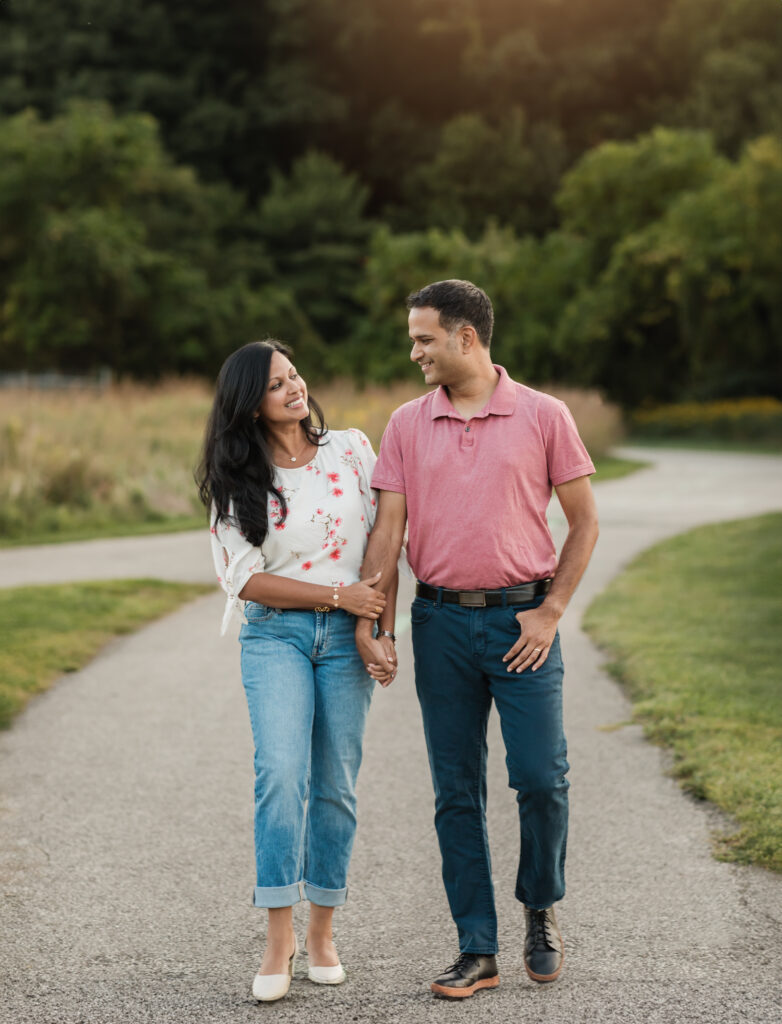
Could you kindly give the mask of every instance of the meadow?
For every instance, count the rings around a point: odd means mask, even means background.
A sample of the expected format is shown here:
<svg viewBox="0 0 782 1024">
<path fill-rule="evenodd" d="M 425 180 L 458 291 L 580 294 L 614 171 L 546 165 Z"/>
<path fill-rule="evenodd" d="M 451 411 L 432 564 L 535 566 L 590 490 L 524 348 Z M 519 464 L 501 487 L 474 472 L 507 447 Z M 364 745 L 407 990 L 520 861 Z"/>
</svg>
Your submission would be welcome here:
<svg viewBox="0 0 782 1024">
<path fill-rule="evenodd" d="M 0 545 L 40 542 L 199 527 L 204 519 L 192 479 L 212 398 L 210 388 L 199 380 L 172 380 L 157 386 L 119 384 L 98 392 L 87 390 L 72 391 L 6 390 L 0 393 Z M 344 379 L 313 390 L 334 429 L 355 426 L 366 432 L 376 449 L 391 411 L 424 391 L 412 381 L 360 389 Z M 622 424 L 620 410 L 604 401 L 596 391 L 545 387 L 568 403 L 592 456 L 600 461 L 621 438 Z M 599 475 L 608 475 L 628 468 L 623 463 L 602 460 Z"/>
</svg>

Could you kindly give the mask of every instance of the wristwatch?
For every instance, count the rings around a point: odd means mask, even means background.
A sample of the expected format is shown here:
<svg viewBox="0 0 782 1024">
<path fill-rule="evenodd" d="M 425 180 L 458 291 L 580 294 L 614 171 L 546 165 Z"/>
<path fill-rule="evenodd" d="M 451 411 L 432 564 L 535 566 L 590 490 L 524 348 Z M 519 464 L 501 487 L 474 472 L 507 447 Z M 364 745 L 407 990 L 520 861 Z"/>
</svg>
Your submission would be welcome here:
<svg viewBox="0 0 782 1024">
<path fill-rule="evenodd" d="M 395 644 L 396 640 L 396 637 L 394 633 L 388 630 L 379 630 L 377 636 L 380 637 L 387 637 L 391 639 Z"/>
</svg>

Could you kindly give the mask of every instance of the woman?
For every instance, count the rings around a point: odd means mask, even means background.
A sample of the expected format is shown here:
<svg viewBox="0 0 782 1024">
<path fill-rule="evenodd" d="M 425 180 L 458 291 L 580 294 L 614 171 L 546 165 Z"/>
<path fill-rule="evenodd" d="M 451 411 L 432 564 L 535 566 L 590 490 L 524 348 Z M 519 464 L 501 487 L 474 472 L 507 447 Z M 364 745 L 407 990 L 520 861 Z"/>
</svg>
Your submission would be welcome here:
<svg viewBox="0 0 782 1024">
<path fill-rule="evenodd" d="M 277 340 L 247 344 L 229 357 L 220 371 L 199 473 L 200 495 L 211 511 L 211 539 L 218 578 L 227 596 L 222 632 L 241 601 L 246 619 L 240 630 L 242 680 L 246 692 L 255 747 L 255 840 L 257 879 L 253 904 L 268 909 L 267 945 L 252 991 L 258 1001 L 272 1001 L 287 994 L 298 948 L 292 922 L 292 906 L 303 898 L 311 901 L 306 943 L 311 981 L 336 985 L 346 979 L 332 940 L 332 911 L 345 902 L 347 870 L 355 831 L 355 789 L 365 721 L 374 684 L 357 651 L 354 639 L 355 615 L 377 621 L 387 664 L 370 670 L 385 685 L 394 675 L 392 605 L 375 586 L 380 575 L 361 582 L 358 575 L 377 504 L 369 485 L 375 457 L 367 438 L 358 430 L 327 431 L 322 414 L 290 360 L 291 351 Z"/>
</svg>

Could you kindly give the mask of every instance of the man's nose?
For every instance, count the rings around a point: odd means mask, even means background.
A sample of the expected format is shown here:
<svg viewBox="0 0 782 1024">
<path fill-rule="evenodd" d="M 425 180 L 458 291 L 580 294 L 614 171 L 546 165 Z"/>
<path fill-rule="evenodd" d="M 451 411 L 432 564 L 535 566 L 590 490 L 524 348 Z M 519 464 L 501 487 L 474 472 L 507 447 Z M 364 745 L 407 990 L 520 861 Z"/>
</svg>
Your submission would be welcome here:
<svg viewBox="0 0 782 1024">
<path fill-rule="evenodd" d="M 412 347 L 410 354 L 411 361 L 417 362 L 419 357 L 421 353 L 421 349 L 418 342 L 415 342 Z"/>
</svg>

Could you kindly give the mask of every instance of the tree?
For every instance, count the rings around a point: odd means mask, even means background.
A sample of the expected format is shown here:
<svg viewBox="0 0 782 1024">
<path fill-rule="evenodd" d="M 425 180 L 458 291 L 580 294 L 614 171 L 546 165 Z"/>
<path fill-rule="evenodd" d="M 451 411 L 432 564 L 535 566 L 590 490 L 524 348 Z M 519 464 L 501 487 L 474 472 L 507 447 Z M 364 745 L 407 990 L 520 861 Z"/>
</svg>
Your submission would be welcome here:
<svg viewBox="0 0 782 1024">
<path fill-rule="evenodd" d="M 204 187 L 189 169 L 176 166 L 162 148 L 155 122 L 147 115 L 114 116 L 104 104 L 77 104 L 47 123 L 30 111 L 5 120 L 0 131 L 0 358 L 5 366 L 34 370 L 56 368 L 82 372 L 102 365 L 146 378 L 169 372 L 213 372 L 231 348 L 266 330 L 298 328 L 313 345 L 319 341 L 290 294 L 272 283 L 268 258 L 255 238 L 255 275 L 248 274 L 246 247 L 221 245 L 221 231 L 240 218 L 241 204 L 226 187 Z"/>
</svg>

